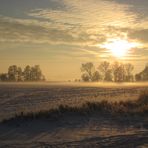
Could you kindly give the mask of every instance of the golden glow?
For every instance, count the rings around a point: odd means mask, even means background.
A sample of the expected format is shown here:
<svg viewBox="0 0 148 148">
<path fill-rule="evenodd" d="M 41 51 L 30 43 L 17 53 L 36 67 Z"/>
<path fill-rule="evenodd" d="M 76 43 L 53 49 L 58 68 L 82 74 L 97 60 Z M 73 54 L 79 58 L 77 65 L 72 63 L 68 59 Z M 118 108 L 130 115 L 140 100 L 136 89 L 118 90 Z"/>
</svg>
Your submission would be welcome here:
<svg viewBox="0 0 148 148">
<path fill-rule="evenodd" d="M 100 47 L 105 48 L 110 50 L 113 55 L 119 58 L 125 56 L 129 51 L 131 49 L 139 46 L 141 44 L 134 42 L 129 42 L 128 40 L 116 39 L 111 39 L 113 40 L 109 40 L 105 43 L 100 46 Z"/>
</svg>

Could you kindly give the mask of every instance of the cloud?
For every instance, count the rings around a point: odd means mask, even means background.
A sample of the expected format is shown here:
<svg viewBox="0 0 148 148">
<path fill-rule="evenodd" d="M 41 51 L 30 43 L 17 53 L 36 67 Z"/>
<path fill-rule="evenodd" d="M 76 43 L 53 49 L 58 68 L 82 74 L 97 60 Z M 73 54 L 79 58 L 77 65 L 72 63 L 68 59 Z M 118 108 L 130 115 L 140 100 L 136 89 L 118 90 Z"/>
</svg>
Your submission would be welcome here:
<svg viewBox="0 0 148 148">
<path fill-rule="evenodd" d="M 36 20 L 25 20 L 1 17 L 0 20 L 0 41 L 3 42 L 22 42 L 41 43 L 60 44 L 82 45 L 84 44 L 86 45 L 93 44 L 95 43 L 103 40 L 103 35 L 101 35 L 97 38 L 93 39 L 93 33 L 92 35 L 85 32 L 79 31 L 81 32 L 76 32 L 72 30 L 66 30 L 56 27 L 52 27 L 52 24 L 51 24 L 47 22 L 40 22 Z"/>
<path fill-rule="evenodd" d="M 141 48 L 145 49 L 143 48 L 148 48 L 148 28 L 143 28 L 140 26 L 135 28 L 129 27 L 117 27 L 109 26 L 106 30 L 106 32 L 110 32 L 111 35 L 107 36 L 110 38 L 118 38 L 118 37 L 122 39 L 122 38 L 125 39 L 133 41 L 140 43 L 143 47 Z"/>
<path fill-rule="evenodd" d="M 112 1 L 96 0 L 84 0 L 86 1 L 79 0 L 75 0 L 71 1 L 67 0 L 61 0 L 60 2 L 57 0 L 55 4 L 61 6 L 62 2 L 62 7 L 52 9 L 42 8 L 35 9 L 25 13 L 30 17 L 27 19 L 22 19 L 6 17 L 0 17 L 0 42 L 23 42 L 40 43 L 59 44 L 76 45 L 81 46 L 86 45 L 90 46 L 104 42 L 109 35 L 110 34 L 113 36 L 113 33 L 110 33 L 106 30 L 108 26 L 129 26 L 135 20 L 136 16 L 128 11 L 129 7 L 128 5 L 121 5 L 116 3 Z"/>
<path fill-rule="evenodd" d="M 135 39 L 140 41 L 144 43 L 148 43 L 148 29 L 139 29 L 137 30 L 133 30 L 129 31 L 129 38 Z"/>
<path fill-rule="evenodd" d="M 118 2 L 103 0 L 84 0 L 86 1 L 78 0 L 72 0 L 74 1 L 66 0 L 61 0 L 60 3 L 56 0 L 56 5 L 61 5 L 62 2 L 62 8 L 57 6 L 57 9 L 37 8 L 25 13 L 29 18 L 15 18 L 3 16 L 0 16 L 0 42 L 30 43 L 36 43 L 41 44 L 46 43 L 50 45 L 53 44 L 53 45 L 62 44 L 72 46 L 86 47 L 85 52 L 99 57 L 104 57 L 105 53 L 105 49 L 100 50 L 99 48 L 95 48 L 95 45 L 104 43 L 108 38 L 125 37 L 136 40 L 146 43 L 148 40 L 148 28 L 142 28 L 140 24 L 146 24 L 146 21 L 137 22 L 137 14 L 130 11 L 131 5 L 116 3 Z"/>
<path fill-rule="evenodd" d="M 107 25 L 114 26 L 128 26 L 135 20 L 136 16 L 128 11 L 129 7 L 128 5 L 121 5 L 116 3 L 112 1 L 96 0 L 84 0 L 86 1 L 79 0 L 75 0 L 71 1 L 67 0 L 62 0 L 65 6 L 65 9 L 54 10 L 48 9 L 39 9 L 33 10 L 28 14 L 31 16 L 38 18 L 46 19 L 52 21 L 69 25 L 73 27 L 84 27 L 91 30 L 98 29 L 103 26 L 109 26 Z"/>
</svg>

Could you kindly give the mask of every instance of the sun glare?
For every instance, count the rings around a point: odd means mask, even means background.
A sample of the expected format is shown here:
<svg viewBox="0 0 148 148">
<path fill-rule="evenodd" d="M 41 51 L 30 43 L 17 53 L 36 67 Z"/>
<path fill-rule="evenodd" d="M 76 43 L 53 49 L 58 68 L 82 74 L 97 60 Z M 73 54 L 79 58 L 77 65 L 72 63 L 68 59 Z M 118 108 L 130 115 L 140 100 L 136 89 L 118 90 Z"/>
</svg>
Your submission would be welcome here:
<svg viewBox="0 0 148 148">
<path fill-rule="evenodd" d="M 111 51 L 112 54 L 116 57 L 120 58 L 126 55 L 129 51 L 131 49 L 139 46 L 139 44 L 135 42 L 130 42 L 126 40 L 118 39 L 112 39 L 114 40 L 110 40 L 105 43 L 102 45 L 100 46 L 107 49 Z"/>
</svg>

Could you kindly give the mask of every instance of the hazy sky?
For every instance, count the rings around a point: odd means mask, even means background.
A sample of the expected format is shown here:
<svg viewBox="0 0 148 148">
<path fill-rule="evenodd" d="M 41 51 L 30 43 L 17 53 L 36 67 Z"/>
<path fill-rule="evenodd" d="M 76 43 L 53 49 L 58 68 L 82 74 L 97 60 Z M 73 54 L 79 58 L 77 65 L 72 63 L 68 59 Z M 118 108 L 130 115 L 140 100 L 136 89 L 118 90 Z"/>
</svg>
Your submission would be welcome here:
<svg viewBox="0 0 148 148">
<path fill-rule="evenodd" d="M 6 72 L 9 65 L 15 64 L 23 67 L 28 64 L 31 65 L 39 64 L 48 80 L 66 80 L 80 77 L 80 64 L 91 61 L 97 64 L 101 61 L 106 60 L 114 61 L 119 60 L 133 63 L 136 67 L 135 71 L 140 71 L 148 60 L 148 0 L 0 0 L 0 72 Z M 127 55 L 119 59 L 112 55 L 109 50 L 101 47 L 100 45 L 104 44 L 110 39 L 116 39 L 118 38 L 139 43 L 143 46 L 132 48 Z"/>
</svg>

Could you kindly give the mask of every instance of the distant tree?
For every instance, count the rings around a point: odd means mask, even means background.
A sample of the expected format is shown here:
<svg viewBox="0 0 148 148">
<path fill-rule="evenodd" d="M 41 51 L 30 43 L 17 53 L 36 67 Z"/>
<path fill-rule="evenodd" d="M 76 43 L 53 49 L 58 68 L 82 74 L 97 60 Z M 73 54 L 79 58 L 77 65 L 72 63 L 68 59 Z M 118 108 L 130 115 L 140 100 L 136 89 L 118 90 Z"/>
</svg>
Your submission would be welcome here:
<svg viewBox="0 0 148 148">
<path fill-rule="evenodd" d="M 4 73 L 0 74 L 0 81 L 8 81 L 8 74 Z"/>
<path fill-rule="evenodd" d="M 43 77 L 42 72 L 39 65 L 35 65 L 34 67 L 35 73 L 35 80 L 37 81 L 41 81 L 42 79 L 42 75 Z"/>
<path fill-rule="evenodd" d="M 124 82 L 125 78 L 125 72 L 124 65 L 123 64 L 118 62 L 114 62 L 112 65 L 112 68 L 114 80 L 116 82 Z"/>
<path fill-rule="evenodd" d="M 28 64 L 24 69 L 23 76 L 24 74 L 24 81 L 31 81 L 31 68 Z"/>
<path fill-rule="evenodd" d="M 125 71 L 125 81 L 129 82 L 133 81 L 133 73 L 132 73 L 134 69 L 134 66 L 132 64 L 128 63 L 124 65 Z"/>
<path fill-rule="evenodd" d="M 117 82 L 118 80 L 118 71 L 119 63 L 118 62 L 114 62 L 112 65 L 113 76 L 114 82 Z"/>
<path fill-rule="evenodd" d="M 75 79 L 74 82 L 81 82 L 81 80 L 79 79 Z"/>
<path fill-rule="evenodd" d="M 30 76 L 30 81 L 36 81 L 36 71 L 34 67 L 31 67 Z"/>
<path fill-rule="evenodd" d="M 137 81 L 148 81 L 148 65 L 146 65 L 143 71 L 135 75 L 136 82 Z"/>
<path fill-rule="evenodd" d="M 88 81 L 92 81 L 94 70 L 95 72 L 95 68 L 93 64 L 94 63 L 89 62 L 89 63 L 82 64 L 81 69 L 81 71 L 85 73 L 85 76 L 83 73 L 82 77 L 86 77 L 90 80 Z"/>
<path fill-rule="evenodd" d="M 31 67 L 28 65 L 27 65 L 24 70 L 24 73 L 23 71 L 25 81 L 45 81 L 45 77 L 43 75 L 39 65 L 34 65 L 36 66 Z"/>
<path fill-rule="evenodd" d="M 105 77 L 105 79 L 104 80 L 109 82 L 113 81 L 112 78 L 113 80 L 112 75 L 112 69 L 110 69 L 106 72 Z"/>
<path fill-rule="evenodd" d="M 125 80 L 125 73 L 124 64 L 120 63 L 120 66 L 118 68 L 118 82 L 124 82 Z"/>
<path fill-rule="evenodd" d="M 148 81 L 148 66 L 147 64 L 142 72 L 143 78 L 144 81 Z"/>
<path fill-rule="evenodd" d="M 135 75 L 135 80 L 138 81 L 142 81 L 142 77 L 140 73 Z"/>
<path fill-rule="evenodd" d="M 89 74 L 83 73 L 81 77 L 82 79 L 82 81 L 87 82 L 89 82 L 90 78 L 88 75 Z"/>
<path fill-rule="evenodd" d="M 31 67 L 31 80 L 34 81 L 39 81 L 43 80 L 43 77 L 42 72 L 39 65 L 35 65 L 34 67 Z"/>
<path fill-rule="evenodd" d="M 23 72 L 21 67 L 19 67 L 18 66 L 17 71 L 18 76 L 17 81 L 23 81 Z"/>
<path fill-rule="evenodd" d="M 13 66 L 9 66 L 8 71 L 8 77 L 9 81 L 17 81 L 18 74 L 18 70 L 16 65 L 11 65 Z"/>
<path fill-rule="evenodd" d="M 110 63 L 106 61 L 105 61 L 101 63 L 100 64 L 98 68 L 100 72 L 101 70 L 102 76 L 104 81 L 112 81 L 112 69 L 111 71 Z"/>
<path fill-rule="evenodd" d="M 46 80 L 44 75 L 43 75 L 39 65 L 34 65 L 36 66 L 31 67 L 28 65 L 24 68 L 24 72 L 21 67 L 17 67 L 16 65 L 11 65 L 13 66 L 9 66 L 8 71 L 8 73 L 6 74 L 0 74 L 0 81 L 16 81 L 14 82 L 21 81 L 44 81 Z"/>
<path fill-rule="evenodd" d="M 133 82 L 134 80 L 133 69 L 134 71 L 134 66 L 130 63 L 123 64 L 123 63 L 117 61 L 111 64 L 109 62 L 105 61 L 103 63 L 102 61 L 98 67 L 98 71 L 95 71 L 95 67 L 93 63 L 89 62 L 89 63 L 82 64 L 81 69 L 81 70 L 83 73 L 81 77 L 82 79 L 82 81 L 99 81 L 101 80 L 106 81 L 123 82 Z M 143 70 L 135 75 L 135 80 L 138 81 L 148 81 L 148 63 Z"/>
<path fill-rule="evenodd" d="M 74 82 L 78 82 L 78 79 L 75 79 Z"/>
<path fill-rule="evenodd" d="M 92 81 L 95 82 L 99 82 L 97 81 L 101 80 L 101 76 L 99 72 L 97 71 L 95 71 L 92 76 Z"/>
</svg>

